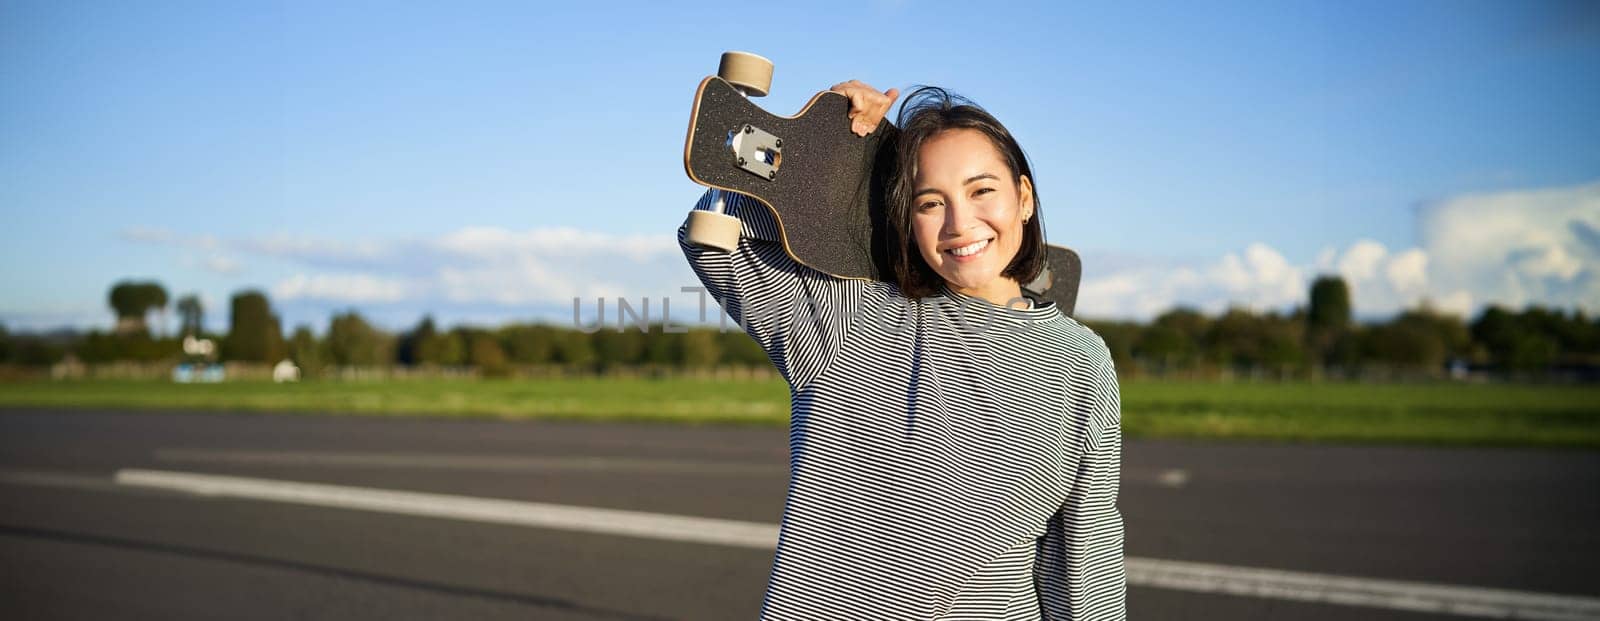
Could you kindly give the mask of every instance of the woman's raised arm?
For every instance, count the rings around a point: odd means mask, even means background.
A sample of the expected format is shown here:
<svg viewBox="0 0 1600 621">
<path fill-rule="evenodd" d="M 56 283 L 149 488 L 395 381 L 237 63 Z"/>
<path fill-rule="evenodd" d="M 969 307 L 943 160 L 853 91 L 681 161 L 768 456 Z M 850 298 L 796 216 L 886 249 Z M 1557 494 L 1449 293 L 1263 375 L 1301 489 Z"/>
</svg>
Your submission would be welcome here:
<svg viewBox="0 0 1600 621">
<path fill-rule="evenodd" d="M 741 221 L 738 246 L 730 252 L 699 246 L 687 241 L 688 220 L 678 228 L 678 242 L 694 272 L 723 310 L 754 338 L 792 387 L 799 390 L 826 369 L 841 347 L 849 321 L 862 311 L 860 303 L 863 281 L 836 278 L 795 262 L 785 251 L 778 222 L 767 206 L 744 194 L 713 189 L 703 194 L 695 209 L 720 211 Z M 831 87 L 851 100 L 850 116 L 857 134 L 864 136 L 875 129 L 899 93 L 895 88 L 882 93 L 854 79 Z"/>
</svg>

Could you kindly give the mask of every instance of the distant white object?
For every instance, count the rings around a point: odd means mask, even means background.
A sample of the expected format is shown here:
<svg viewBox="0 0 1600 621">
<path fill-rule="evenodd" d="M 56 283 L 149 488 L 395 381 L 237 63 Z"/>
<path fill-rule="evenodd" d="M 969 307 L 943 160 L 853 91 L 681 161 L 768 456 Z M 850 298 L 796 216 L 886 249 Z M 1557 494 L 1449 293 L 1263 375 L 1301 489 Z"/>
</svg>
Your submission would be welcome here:
<svg viewBox="0 0 1600 621">
<path fill-rule="evenodd" d="M 188 334 L 183 341 L 183 349 L 186 354 L 194 356 L 200 356 L 208 358 L 214 356 L 216 350 L 214 341 L 210 339 L 200 339 Z"/>
<path fill-rule="evenodd" d="M 273 380 L 278 383 L 296 381 L 300 380 L 300 370 L 293 362 L 288 359 L 284 359 L 275 365 L 273 369 Z"/>
<path fill-rule="evenodd" d="M 179 383 L 215 383 L 223 381 L 225 374 L 224 366 L 215 363 L 200 365 L 188 363 L 182 363 L 175 366 L 173 372 L 173 381 Z"/>
</svg>

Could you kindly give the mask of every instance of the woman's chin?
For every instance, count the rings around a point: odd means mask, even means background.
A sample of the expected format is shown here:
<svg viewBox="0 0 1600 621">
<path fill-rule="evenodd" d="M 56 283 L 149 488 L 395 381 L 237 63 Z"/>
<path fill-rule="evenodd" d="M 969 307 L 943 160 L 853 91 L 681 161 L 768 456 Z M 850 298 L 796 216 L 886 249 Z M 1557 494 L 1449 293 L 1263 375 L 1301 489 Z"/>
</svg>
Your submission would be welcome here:
<svg viewBox="0 0 1600 621">
<path fill-rule="evenodd" d="M 951 289 L 964 290 L 981 289 L 998 277 L 998 273 L 973 273 L 965 270 L 961 272 L 942 274 L 946 283 Z"/>
</svg>

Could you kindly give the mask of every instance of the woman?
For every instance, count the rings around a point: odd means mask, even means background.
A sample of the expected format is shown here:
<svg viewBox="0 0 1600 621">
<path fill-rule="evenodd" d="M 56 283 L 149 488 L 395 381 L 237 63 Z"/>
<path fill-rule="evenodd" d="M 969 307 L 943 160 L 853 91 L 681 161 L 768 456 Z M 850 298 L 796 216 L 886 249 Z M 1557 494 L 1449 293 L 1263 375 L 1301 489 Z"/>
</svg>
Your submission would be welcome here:
<svg viewBox="0 0 1600 621">
<path fill-rule="evenodd" d="M 710 208 L 718 200 L 743 223 L 740 242 L 732 253 L 688 244 L 685 225 L 678 228 L 680 246 L 709 293 L 760 344 L 791 386 L 790 479 L 776 553 L 761 614 L 762 620 L 995 619 L 1125 619 L 1123 527 L 1116 503 L 1120 466 L 1120 402 L 1116 376 L 1103 340 L 1048 302 L 1024 297 L 1019 283 L 1031 281 L 1041 269 L 1045 242 L 1031 170 L 1017 142 L 991 115 L 936 88 L 916 90 L 901 107 L 898 169 L 886 211 L 899 246 L 890 252 L 896 282 L 837 279 L 796 263 L 785 252 L 769 209 L 744 195 L 709 191 L 696 208 Z M 862 136 L 875 128 L 898 94 L 851 81 L 832 88 L 850 98 L 853 129 Z"/>
</svg>

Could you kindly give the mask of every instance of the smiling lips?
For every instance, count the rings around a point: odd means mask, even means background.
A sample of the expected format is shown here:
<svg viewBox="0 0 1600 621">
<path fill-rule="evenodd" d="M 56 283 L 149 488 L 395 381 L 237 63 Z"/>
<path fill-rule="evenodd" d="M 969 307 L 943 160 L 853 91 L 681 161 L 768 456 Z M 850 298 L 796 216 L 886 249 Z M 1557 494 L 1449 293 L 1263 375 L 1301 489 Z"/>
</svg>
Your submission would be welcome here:
<svg viewBox="0 0 1600 621">
<path fill-rule="evenodd" d="M 980 240 L 964 246 L 952 249 L 947 249 L 944 252 L 952 257 L 956 262 L 963 262 L 973 260 L 980 254 L 986 250 L 993 238 L 990 239 Z"/>
</svg>

